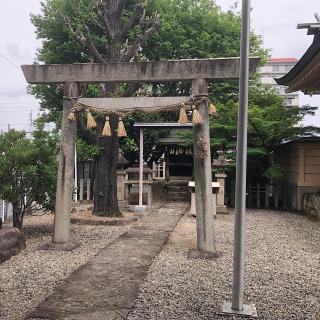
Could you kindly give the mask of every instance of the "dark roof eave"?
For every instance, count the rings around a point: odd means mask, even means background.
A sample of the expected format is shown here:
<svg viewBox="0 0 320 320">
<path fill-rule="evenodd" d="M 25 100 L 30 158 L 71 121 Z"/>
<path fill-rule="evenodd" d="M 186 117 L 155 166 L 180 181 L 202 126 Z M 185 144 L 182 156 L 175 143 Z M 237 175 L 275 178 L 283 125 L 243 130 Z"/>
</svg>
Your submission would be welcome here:
<svg viewBox="0 0 320 320">
<path fill-rule="evenodd" d="M 181 124 L 177 122 L 135 122 L 133 126 L 134 128 L 145 129 L 188 129 L 192 129 L 193 127 L 193 123 L 191 122 L 189 122 L 185 124 Z"/>
<path fill-rule="evenodd" d="M 320 136 L 305 136 L 307 137 L 302 137 L 286 141 L 282 142 L 281 145 L 281 146 L 286 145 L 293 143 L 319 143 L 320 141 Z"/>
<path fill-rule="evenodd" d="M 278 85 L 283 85 L 288 86 L 291 81 L 293 81 L 296 76 L 298 76 L 313 58 L 320 50 L 320 32 L 317 37 L 316 37 L 311 45 L 302 57 L 292 69 L 284 76 L 280 78 L 275 78 L 275 82 L 276 81 Z"/>
</svg>

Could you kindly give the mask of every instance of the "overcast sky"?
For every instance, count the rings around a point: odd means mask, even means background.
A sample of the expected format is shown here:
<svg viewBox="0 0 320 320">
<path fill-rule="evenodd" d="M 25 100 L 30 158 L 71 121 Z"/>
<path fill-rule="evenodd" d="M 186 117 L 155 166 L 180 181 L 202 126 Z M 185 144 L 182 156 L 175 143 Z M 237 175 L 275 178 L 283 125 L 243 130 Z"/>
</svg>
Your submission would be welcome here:
<svg viewBox="0 0 320 320">
<path fill-rule="evenodd" d="M 7 1 L 1 0 L 0 5 L 0 118 L 0 129 L 6 130 L 9 125 L 18 129 L 28 129 L 30 113 L 36 114 L 38 103 L 32 96 L 26 94 L 26 84 L 19 66 L 23 64 L 30 64 L 34 61 L 36 50 L 42 45 L 35 37 L 34 28 L 30 21 L 30 13 L 40 13 L 40 0 L 13 0 Z M 320 8 L 317 0 L 270 0 L 266 1 L 258 0 L 251 0 L 253 9 L 251 17 L 252 27 L 256 33 L 263 36 L 265 48 L 270 48 L 273 57 L 291 57 L 300 58 L 312 42 L 312 37 L 306 35 L 306 30 L 296 30 L 297 23 L 311 22 L 315 21 L 313 15 Z M 307 97 L 302 95 L 301 99 L 302 103 L 308 103 L 312 105 L 320 105 L 320 97 Z M 221 6 L 223 10 L 228 10 L 235 0 L 217 0 L 216 3 Z M 320 125 L 320 115 L 306 121 Z"/>
</svg>

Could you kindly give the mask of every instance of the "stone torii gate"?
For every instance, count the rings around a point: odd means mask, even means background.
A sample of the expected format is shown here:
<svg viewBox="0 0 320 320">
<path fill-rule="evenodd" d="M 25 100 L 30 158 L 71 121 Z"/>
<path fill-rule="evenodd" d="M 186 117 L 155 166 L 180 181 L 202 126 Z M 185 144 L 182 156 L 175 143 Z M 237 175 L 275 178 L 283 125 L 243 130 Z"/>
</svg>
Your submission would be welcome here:
<svg viewBox="0 0 320 320">
<path fill-rule="evenodd" d="M 60 143 L 59 166 L 57 184 L 53 242 L 57 249 L 70 245 L 70 217 L 72 201 L 74 162 L 74 154 L 76 134 L 76 122 L 69 121 L 67 118 L 75 101 L 86 103 L 112 111 L 153 108 L 185 102 L 187 97 L 121 98 L 105 98 L 97 99 L 79 98 L 79 83 L 132 82 L 147 82 L 192 81 L 192 96 L 201 98 L 208 96 L 207 80 L 227 80 L 239 78 L 240 58 L 219 58 L 213 59 L 178 60 L 173 61 L 91 64 L 43 65 L 23 65 L 22 68 L 27 82 L 31 84 L 45 84 L 64 83 L 63 113 Z M 198 103 L 197 109 L 203 119 L 202 124 L 194 126 L 193 132 L 194 136 L 194 149 L 195 159 L 194 164 L 196 196 L 197 230 L 197 247 L 199 251 L 207 253 L 216 253 L 212 200 L 212 190 L 211 185 L 212 181 L 208 107 L 206 99 Z M 201 151 L 198 141 L 205 141 L 208 145 L 206 157 L 197 157 L 197 153 Z M 254 72 L 261 58 L 250 58 L 250 73 Z"/>
</svg>

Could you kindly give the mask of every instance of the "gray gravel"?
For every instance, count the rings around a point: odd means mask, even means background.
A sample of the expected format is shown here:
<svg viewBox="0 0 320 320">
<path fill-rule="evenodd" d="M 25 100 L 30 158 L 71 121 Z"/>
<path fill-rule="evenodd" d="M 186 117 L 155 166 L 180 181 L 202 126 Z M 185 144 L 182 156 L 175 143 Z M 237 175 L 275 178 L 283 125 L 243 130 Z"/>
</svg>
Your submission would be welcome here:
<svg viewBox="0 0 320 320">
<path fill-rule="evenodd" d="M 51 241 L 53 217 L 47 215 L 40 217 L 27 217 L 25 224 L 25 231 L 27 243 L 27 249 L 3 264 L 0 265 L 0 320 L 12 320 L 21 319 L 47 297 L 53 293 L 54 287 L 58 285 L 75 270 L 86 262 L 102 248 L 129 229 L 129 226 L 120 227 L 102 226 L 72 225 L 72 240 L 82 244 L 77 249 L 67 252 L 59 252 L 38 250 L 38 247 Z"/>
<path fill-rule="evenodd" d="M 257 308 L 259 319 L 278 320 L 294 319 L 305 320 L 320 320 L 320 290 L 319 286 L 320 276 L 320 223 L 297 214 L 258 210 L 260 211 L 249 211 L 247 215 L 247 247 L 245 279 L 245 303 L 254 303 Z M 217 304 L 231 300 L 232 283 L 233 235 L 233 215 L 218 215 L 216 223 L 218 250 L 222 252 L 222 256 L 215 260 L 194 260 L 187 257 L 188 250 L 195 246 L 195 219 L 187 216 L 181 220 L 166 246 L 153 262 L 146 281 L 141 288 L 134 308 L 128 316 L 128 320 L 152 319 L 157 320 L 168 319 L 239 319 L 235 317 L 225 317 L 216 315 Z"/>
</svg>

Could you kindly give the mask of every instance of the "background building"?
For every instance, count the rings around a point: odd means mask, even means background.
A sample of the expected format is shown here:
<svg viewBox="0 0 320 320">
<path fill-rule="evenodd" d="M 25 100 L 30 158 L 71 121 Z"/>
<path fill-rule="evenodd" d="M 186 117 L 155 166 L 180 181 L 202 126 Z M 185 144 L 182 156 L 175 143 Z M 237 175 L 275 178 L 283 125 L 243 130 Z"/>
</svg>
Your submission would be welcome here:
<svg viewBox="0 0 320 320">
<path fill-rule="evenodd" d="M 285 98 L 284 103 L 288 106 L 295 106 L 295 107 L 299 106 L 299 92 L 285 93 L 286 87 L 281 85 L 278 85 L 274 79 L 275 78 L 281 78 L 291 70 L 298 61 L 298 59 L 292 58 L 271 58 L 264 66 L 260 68 L 261 79 L 261 83 L 272 86 L 276 90 L 279 95 Z"/>
</svg>

